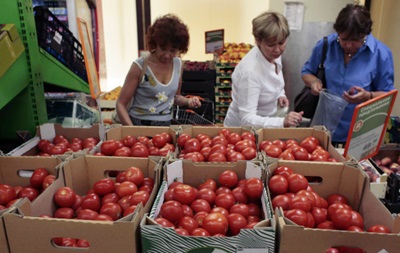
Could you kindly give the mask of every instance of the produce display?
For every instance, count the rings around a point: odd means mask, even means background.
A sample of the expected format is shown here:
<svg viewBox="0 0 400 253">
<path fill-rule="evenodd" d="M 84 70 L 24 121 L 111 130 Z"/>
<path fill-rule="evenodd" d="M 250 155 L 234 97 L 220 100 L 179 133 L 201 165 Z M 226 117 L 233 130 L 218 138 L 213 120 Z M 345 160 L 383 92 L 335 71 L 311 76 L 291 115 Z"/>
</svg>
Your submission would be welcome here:
<svg viewBox="0 0 400 253">
<path fill-rule="evenodd" d="M 123 87 L 119 86 L 114 89 L 101 95 L 101 99 L 106 100 L 117 100 L 117 99 L 122 88 Z"/>
<path fill-rule="evenodd" d="M 183 67 L 184 71 L 205 71 L 213 68 L 213 64 L 212 62 L 208 62 L 190 61 L 184 61 L 183 63 Z"/>
<path fill-rule="evenodd" d="M 241 229 L 249 229 L 253 228 L 255 224 L 262 220 L 260 200 L 264 187 L 262 181 L 258 178 L 251 178 L 239 180 L 235 171 L 231 170 L 226 170 L 219 175 L 218 180 L 211 179 L 207 179 L 196 188 L 178 181 L 171 184 L 164 195 L 164 202 L 161 207 L 159 216 L 154 220 L 163 227 L 173 227 L 178 234 L 186 236 L 233 236 L 239 234 Z"/>
<path fill-rule="evenodd" d="M 246 54 L 253 46 L 251 44 L 241 43 L 224 43 L 224 48 L 223 53 L 219 55 L 219 62 L 222 63 L 238 63 Z"/>
<path fill-rule="evenodd" d="M 90 150 L 96 146 L 99 141 L 99 139 L 95 137 L 90 137 L 83 139 L 75 137 L 69 140 L 62 135 L 56 135 L 52 141 L 45 139 L 41 139 L 37 146 L 40 152 L 38 155 L 41 156 L 60 155 L 64 154 L 68 152 L 77 152 L 86 149 Z"/>
<path fill-rule="evenodd" d="M 326 198 L 321 197 L 318 193 L 314 192 L 310 186 L 306 177 L 301 174 L 294 172 L 289 166 L 280 166 L 274 170 L 272 175 L 268 182 L 268 188 L 271 194 L 273 208 L 282 208 L 285 217 L 299 225 L 311 228 L 338 230 L 343 230 L 361 232 L 391 233 L 390 229 L 385 226 L 380 224 L 376 224 L 366 228 L 364 225 L 364 220 L 361 214 L 350 206 L 347 198 L 338 193 L 333 193 Z"/>
<path fill-rule="evenodd" d="M 220 130 L 218 135 L 212 137 L 209 135 L 200 133 L 193 137 L 184 133 L 179 136 L 177 140 L 177 144 L 180 149 L 178 156 L 179 158 L 188 159 L 197 162 L 234 162 L 240 160 L 251 160 L 257 157 L 257 152 L 255 135 L 249 131 L 245 131 L 241 133 L 233 132 L 225 128 Z"/>
<path fill-rule="evenodd" d="M 393 157 L 385 156 L 379 159 L 380 158 L 375 158 L 373 159 L 375 163 L 382 171 L 388 175 L 389 175 L 392 173 L 400 174 L 400 154 L 396 156 L 398 157 Z"/>
<path fill-rule="evenodd" d="M 35 168 L 33 172 L 29 179 L 30 184 L 22 186 L 18 185 L 12 186 L 8 184 L 0 184 L 0 211 L 10 207 L 12 205 L 20 198 L 26 198 L 30 201 L 34 201 L 39 195 L 42 192 L 50 185 L 54 182 L 55 178 L 56 178 L 54 174 L 49 173 L 45 168 Z"/>
<path fill-rule="evenodd" d="M 95 155 L 115 156 L 128 157 L 137 157 L 160 156 L 166 156 L 170 152 L 175 152 L 175 147 L 172 143 L 172 138 L 170 134 L 166 132 L 162 132 L 151 137 L 147 136 L 136 136 L 128 135 L 119 140 L 111 140 L 113 139 L 106 140 L 101 143 L 99 152 L 96 152 Z"/>
<path fill-rule="evenodd" d="M 284 160 L 292 160 L 313 161 L 336 162 L 336 159 L 331 157 L 330 153 L 325 149 L 321 146 L 319 140 L 313 136 L 310 136 L 300 141 L 300 142 L 294 139 L 283 140 L 279 139 L 271 140 L 265 140 L 260 143 L 258 147 L 260 151 L 263 151 L 267 156 Z"/>
</svg>

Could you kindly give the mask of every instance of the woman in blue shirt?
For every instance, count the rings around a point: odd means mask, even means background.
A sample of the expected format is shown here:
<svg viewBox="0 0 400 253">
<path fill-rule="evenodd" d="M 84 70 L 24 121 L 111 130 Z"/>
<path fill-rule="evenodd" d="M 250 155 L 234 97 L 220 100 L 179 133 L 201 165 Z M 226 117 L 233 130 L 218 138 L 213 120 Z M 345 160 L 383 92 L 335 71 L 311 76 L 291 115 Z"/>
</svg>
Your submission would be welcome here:
<svg viewBox="0 0 400 253">
<path fill-rule="evenodd" d="M 325 63 L 325 69 L 326 87 L 331 93 L 341 94 L 344 99 L 349 103 L 346 108 L 340 121 L 332 137 L 333 144 L 344 144 L 346 141 L 354 109 L 358 104 L 383 94 L 394 89 L 394 70 L 392 54 L 390 49 L 371 34 L 372 21 L 369 12 L 364 6 L 349 4 L 340 11 L 333 27 L 336 32 L 328 35 L 328 48 Z M 322 84 L 316 75 L 322 52 L 323 38 L 315 44 L 315 46 L 310 57 L 303 67 L 301 73 L 304 83 L 311 88 L 311 92 L 316 96 L 322 91 Z"/>
</svg>

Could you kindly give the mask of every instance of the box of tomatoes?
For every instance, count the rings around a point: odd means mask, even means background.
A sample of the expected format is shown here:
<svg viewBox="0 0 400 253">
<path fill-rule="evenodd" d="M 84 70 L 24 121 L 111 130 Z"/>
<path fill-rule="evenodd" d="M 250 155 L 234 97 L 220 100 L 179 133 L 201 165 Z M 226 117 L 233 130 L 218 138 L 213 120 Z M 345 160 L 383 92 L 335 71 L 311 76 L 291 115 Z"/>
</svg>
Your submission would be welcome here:
<svg viewBox="0 0 400 253">
<path fill-rule="evenodd" d="M 239 160 L 260 160 L 261 156 L 257 149 L 257 136 L 253 127 L 237 127 L 193 126 L 182 129 L 179 133 L 179 136 L 177 140 L 178 153 L 178 158 L 188 159 L 197 162 L 235 162 Z"/>
<path fill-rule="evenodd" d="M 166 177 L 162 184 L 150 213 L 144 217 L 141 223 L 141 233 L 143 252 L 164 252 L 166 248 L 170 252 L 210 252 L 223 250 L 223 252 L 274 252 L 275 242 L 275 220 L 273 219 L 271 205 L 267 197 L 264 185 L 265 172 L 263 164 L 252 161 L 240 161 L 233 163 L 197 163 L 187 160 L 172 160 L 167 162 L 165 173 Z"/>
<path fill-rule="evenodd" d="M 180 130 L 180 126 L 125 126 L 115 125 L 106 132 L 106 136 L 103 142 L 99 143 L 91 152 L 92 154 L 97 153 L 105 153 L 110 156 L 126 156 L 137 157 L 160 156 L 165 157 L 169 154 L 175 153 L 177 135 Z M 128 152 L 126 152 L 108 147 L 111 145 L 101 145 L 105 142 L 109 144 L 115 141 L 120 141 L 123 145 L 122 149 L 124 149 Z"/>
<path fill-rule="evenodd" d="M 87 128 L 73 128 L 64 127 L 60 124 L 56 123 L 46 123 L 36 127 L 36 136 L 8 153 L 8 155 L 15 156 L 34 156 L 38 155 L 43 156 L 57 156 L 64 160 L 73 154 L 85 154 L 95 147 L 98 142 L 104 139 L 106 130 L 104 125 L 100 124 L 95 124 Z"/>
<path fill-rule="evenodd" d="M 53 183 L 34 203 L 24 203 L 18 206 L 17 212 L 3 215 L 10 249 L 11 252 L 70 252 L 78 250 L 88 252 L 141 252 L 139 232 L 139 224 L 143 214 L 149 211 L 158 189 L 160 180 L 160 170 L 163 163 L 162 159 L 85 156 L 64 161 L 60 170 L 60 177 L 64 180 Z M 20 240 L 24 240 L 23 245 Z"/>
<path fill-rule="evenodd" d="M 293 161 L 279 161 L 268 166 L 270 177 L 267 182 L 268 193 L 270 194 L 272 204 L 275 209 L 275 217 L 277 221 L 277 247 L 280 253 L 295 252 L 397 252 L 400 239 L 399 215 L 392 216 L 378 198 L 371 192 L 368 178 L 358 163 L 349 162 L 343 163 L 301 163 Z"/>
<path fill-rule="evenodd" d="M 54 157 L 50 158 L 36 157 L 22 157 L 0 156 L 0 253 L 9 252 L 7 238 L 2 216 L 5 212 L 10 212 L 19 199 L 24 198 L 28 198 L 31 202 L 36 201 L 37 198 L 48 185 L 43 186 L 44 177 L 48 176 L 46 182 L 52 183 L 55 179 L 56 181 L 57 167 L 61 162 L 61 160 Z"/>
<path fill-rule="evenodd" d="M 258 137 L 257 142 L 258 148 L 263 155 L 268 164 L 277 160 L 317 161 L 322 162 L 342 162 L 346 160 L 333 146 L 331 143 L 331 137 L 329 131 L 323 126 L 316 126 L 309 128 L 279 128 L 257 129 L 256 133 Z"/>
</svg>

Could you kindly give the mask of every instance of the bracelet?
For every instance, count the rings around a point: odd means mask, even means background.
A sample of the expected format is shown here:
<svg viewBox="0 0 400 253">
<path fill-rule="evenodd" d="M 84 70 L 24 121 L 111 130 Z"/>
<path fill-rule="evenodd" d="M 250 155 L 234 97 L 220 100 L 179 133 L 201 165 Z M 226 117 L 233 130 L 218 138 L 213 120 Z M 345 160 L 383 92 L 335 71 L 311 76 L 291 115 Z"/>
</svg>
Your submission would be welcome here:
<svg viewBox="0 0 400 253">
<path fill-rule="evenodd" d="M 373 93 L 370 91 L 369 90 L 370 95 L 370 99 L 374 98 L 373 97 Z"/>
</svg>

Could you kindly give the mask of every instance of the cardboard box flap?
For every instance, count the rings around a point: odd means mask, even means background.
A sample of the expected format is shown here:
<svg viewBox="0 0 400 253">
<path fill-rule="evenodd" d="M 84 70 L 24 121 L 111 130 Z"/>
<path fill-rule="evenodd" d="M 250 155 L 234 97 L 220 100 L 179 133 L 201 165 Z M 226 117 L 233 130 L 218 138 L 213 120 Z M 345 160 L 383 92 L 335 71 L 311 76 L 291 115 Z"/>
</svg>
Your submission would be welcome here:
<svg viewBox="0 0 400 253">
<path fill-rule="evenodd" d="M 106 131 L 104 124 L 95 124 L 88 128 L 68 128 L 64 127 L 60 124 L 56 123 L 46 123 L 37 127 L 36 132 L 37 136 L 38 136 L 42 139 L 46 139 L 52 141 L 57 134 L 61 134 L 69 140 L 75 137 L 83 139 L 90 137 L 99 137 L 100 140 L 104 140 Z"/>
<path fill-rule="evenodd" d="M 152 137 L 156 134 L 159 134 L 165 132 L 170 134 L 174 143 L 176 142 L 176 136 L 177 134 L 175 128 L 164 126 L 150 126 L 152 127 L 144 126 L 120 126 L 118 127 L 114 127 L 108 130 L 106 134 L 106 139 L 109 140 L 119 140 L 129 135 L 137 137 L 139 136 L 143 136 Z"/>
</svg>

